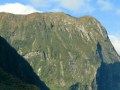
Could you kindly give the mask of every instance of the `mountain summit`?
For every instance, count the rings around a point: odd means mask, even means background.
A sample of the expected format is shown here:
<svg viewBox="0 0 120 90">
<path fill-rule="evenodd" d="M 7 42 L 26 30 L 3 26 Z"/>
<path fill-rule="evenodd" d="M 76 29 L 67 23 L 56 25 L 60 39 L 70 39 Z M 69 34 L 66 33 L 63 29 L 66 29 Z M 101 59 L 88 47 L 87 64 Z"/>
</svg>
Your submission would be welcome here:
<svg viewBox="0 0 120 90">
<path fill-rule="evenodd" d="M 72 17 L 63 13 L 35 13 L 27 15 L 17 15 L 5 13 L 0 13 L 0 35 L 8 41 L 10 45 L 12 45 L 22 57 L 24 57 L 27 61 L 32 67 L 35 72 L 40 78 L 41 80 L 45 82 L 48 87 L 52 90 L 120 90 L 120 74 L 119 70 L 120 66 L 119 64 L 120 58 L 116 52 L 108 37 L 107 33 L 105 29 L 98 20 L 97 21 L 94 17 L 88 16 L 86 16 L 79 18 Z"/>
</svg>

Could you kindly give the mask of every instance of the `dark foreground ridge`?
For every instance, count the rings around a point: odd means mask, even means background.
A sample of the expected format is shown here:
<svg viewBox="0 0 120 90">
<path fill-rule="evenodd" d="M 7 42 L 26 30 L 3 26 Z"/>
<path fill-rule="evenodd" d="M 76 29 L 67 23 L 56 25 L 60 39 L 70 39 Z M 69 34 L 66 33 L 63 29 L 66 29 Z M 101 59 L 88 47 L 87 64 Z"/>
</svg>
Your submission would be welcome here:
<svg viewBox="0 0 120 90">
<path fill-rule="evenodd" d="M 39 79 L 39 78 L 35 73 L 32 68 L 26 60 L 18 54 L 14 48 L 10 46 L 4 38 L 0 37 L 0 90 L 28 90 L 49 90 L 49 89 L 45 84 L 44 82 Z"/>
<path fill-rule="evenodd" d="M 97 71 L 97 76 L 96 77 L 98 88 L 97 90 L 120 90 L 120 62 L 116 62 L 112 64 L 105 64 L 103 61 L 100 67 Z"/>
</svg>

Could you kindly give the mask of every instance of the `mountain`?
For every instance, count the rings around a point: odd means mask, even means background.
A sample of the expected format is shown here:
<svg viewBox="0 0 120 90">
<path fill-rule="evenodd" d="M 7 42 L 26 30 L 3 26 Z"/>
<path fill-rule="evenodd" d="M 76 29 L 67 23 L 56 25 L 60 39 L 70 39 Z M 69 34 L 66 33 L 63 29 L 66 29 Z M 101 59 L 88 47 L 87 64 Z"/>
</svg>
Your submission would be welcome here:
<svg viewBox="0 0 120 90">
<path fill-rule="evenodd" d="M 93 17 L 89 16 L 85 16 L 80 18 L 76 18 L 69 15 L 67 15 L 63 13 L 35 13 L 27 15 L 17 15 L 6 13 L 0 13 L 0 35 L 7 40 L 10 45 L 15 48 L 16 51 L 23 57 L 24 57 L 31 66 L 35 72 L 44 83 L 52 90 L 120 90 L 120 74 L 119 70 L 120 66 L 120 58 L 116 52 L 108 37 L 107 33 L 105 29 L 98 20 L 97 20 Z"/>
</svg>

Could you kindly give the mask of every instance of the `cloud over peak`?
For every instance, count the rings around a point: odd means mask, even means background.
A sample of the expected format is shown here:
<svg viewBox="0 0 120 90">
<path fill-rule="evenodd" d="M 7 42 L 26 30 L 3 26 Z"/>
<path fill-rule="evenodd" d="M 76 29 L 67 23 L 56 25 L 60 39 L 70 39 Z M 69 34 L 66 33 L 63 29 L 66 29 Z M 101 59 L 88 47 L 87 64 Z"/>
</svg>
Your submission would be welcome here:
<svg viewBox="0 0 120 90">
<path fill-rule="evenodd" d="M 93 11 L 94 10 L 91 4 L 89 2 L 92 0 L 30 0 L 31 4 L 35 6 L 36 7 L 43 8 L 49 11 L 52 10 L 57 10 L 61 11 L 68 10 L 73 12 L 74 13 L 79 12 L 77 11 L 82 12 L 87 12 L 88 13 Z"/>
<path fill-rule="evenodd" d="M 113 8 L 112 2 L 111 4 L 108 0 L 97 0 L 98 5 L 99 5 L 101 10 L 103 11 L 112 10 Z"/>
<path fill-rule="evenodd" d="M 109 37 L 114 47 L 120 56 L 120 38 L 117 37 L 113 35 L 109 35 Z"/>
<path fill-rule="evenodd" d="M 28 14 L 34 12 L 40 12 L 38 11 L 31 6 L 27 5 L 25 5 L 18 3 L 6 3 L 8 4 L 0 5 L 0 12 L 6 12 L 16 14 Z"/>
</svg>

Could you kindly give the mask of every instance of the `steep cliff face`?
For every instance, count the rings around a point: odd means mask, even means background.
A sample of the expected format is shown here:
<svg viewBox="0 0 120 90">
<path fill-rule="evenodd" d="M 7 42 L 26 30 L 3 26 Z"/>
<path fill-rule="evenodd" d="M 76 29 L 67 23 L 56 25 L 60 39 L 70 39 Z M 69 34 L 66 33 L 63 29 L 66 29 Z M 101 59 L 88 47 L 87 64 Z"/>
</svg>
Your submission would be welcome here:
<svg viewBox="0 0 120 90">
<path fill-rule="evenodd" d="M 79 18 L 75 18 L 67 15 L 63 13 L 35 13 L 27 15 L 17 15 L 1 13 L 0 16 L 0 35 L 6 39 L 18 52 L 21 55 L 28 61 L 33 68 L 37 75 L 49 86 L 51 90 L 68 90 L 66 89 L 75 90 L 96 90 L 103 86 L 99 86 L 102 77 L 100 76 L 104 75 L 104 73 L 101 69 L 103 64 L 109 65 L 118 62 L 119 64 L 120 59 L 118 55 L 114 49 L 108 37 L 105 29 L 95 18 L 88 16 L 83 17 Z M 111 70 L 113 69 L 109 69 L 110 73 L 114 73 L 115 72 Z M 117 76 L 119 72 L 115 71 Z M 107 90 L 107 87 L 103 90 Z M 110 89 L 113 90 L 115 89 Z"/>
</svg>

